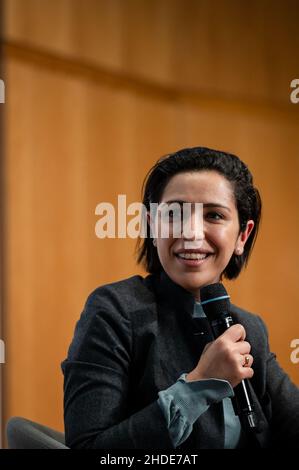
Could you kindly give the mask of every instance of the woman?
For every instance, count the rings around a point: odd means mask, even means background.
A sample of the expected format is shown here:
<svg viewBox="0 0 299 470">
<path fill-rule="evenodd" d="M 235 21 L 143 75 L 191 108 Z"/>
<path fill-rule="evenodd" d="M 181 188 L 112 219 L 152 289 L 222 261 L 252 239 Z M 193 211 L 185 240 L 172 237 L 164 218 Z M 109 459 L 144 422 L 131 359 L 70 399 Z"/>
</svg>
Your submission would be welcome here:
<svg viewBox="0 0 299 470">
<path fill-rule="evenodd" d="M 143 200 L 148 212 L 147 237 L 139 241 L 138 261 L 143 263 L 150 274 L 144 278 L 137 276 L 98 288 L 89 297 L 77 326 L 67 357 L 62 366 L 65 378 L 64 395 L 66 444 L 74 448 L 115 448 L 188 449 L 287 446 L 296 447 L 299 443 L 299 391 L 276 362 L 275 355 L 269 352 L 266 328 L 261 318 L 231 304 L 229 310 L 235 324 L 215 340 L 213 336 L 200 301 L 200 292 L 203 287 L 220 282 L 223 278 L 235 279 L 247 263 L 257 235 L 261 213 L 261 203 L 259 193 L 253 185 L 252 176 L 246 165 L 237 156 L 201 147 L 181 150 L 158 161 L 147 176 Z M 232 406 L 233 389 L 244 379 L 249 379 L 257 429 L 253 435 L 243 427 Z M 174 236 L 175 210 L 170 212 L 168 237 L 160 236 L 165 221 L 161 211 L 155 219 L 150 209 L 152 202 L 164 207 L 174 203 L 190 203 L 189 219 L 185 219 L 179 236 Z M 195 212 L 197 202 L 203 212 Z"/>
</svg>

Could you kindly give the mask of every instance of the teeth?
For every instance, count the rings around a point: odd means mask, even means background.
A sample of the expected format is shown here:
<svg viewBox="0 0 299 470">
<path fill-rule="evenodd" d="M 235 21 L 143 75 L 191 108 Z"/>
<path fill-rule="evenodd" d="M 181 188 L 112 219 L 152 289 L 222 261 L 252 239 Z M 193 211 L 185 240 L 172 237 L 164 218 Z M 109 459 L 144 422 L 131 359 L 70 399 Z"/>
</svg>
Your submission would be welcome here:
<svg viewBox="0 0 299 470">
<path fill-rule="evenodd" d="M 180 253 L 179 252 L 178 257 L 185 259 L 191 259 L 200 260 L 204 259 L 208 256 L 207 254 L 193 253 Z"/>
</svg>

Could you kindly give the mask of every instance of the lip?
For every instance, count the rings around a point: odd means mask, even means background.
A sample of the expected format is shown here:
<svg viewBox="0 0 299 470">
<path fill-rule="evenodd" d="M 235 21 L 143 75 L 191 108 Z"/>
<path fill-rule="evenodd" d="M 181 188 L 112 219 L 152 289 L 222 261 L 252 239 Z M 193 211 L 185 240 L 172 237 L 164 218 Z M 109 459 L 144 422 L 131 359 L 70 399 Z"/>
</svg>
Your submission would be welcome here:
<svg viewBox="0 0 299 470">
<path fill-rule="evenodd" d="M 206 254 L 210 255 L 215 253 L 212 252 L 207 250 L 199 249 L 181 249 L 177 251 L 176 250 L 175 255 L 177 255 L 183 253 L 193 253 Z"/>
<path fill-rule="evenodd" d="M 213 253 L 211 253 L 200 251 L 192 250 L 194 251 L 187 250 L 183 250 L 178 252 L 175 254 L 175 257 L 182 265 L 192 267 L 198 267 L 202 265 L 207 262 L 211 255 L 213 255 Z M 180 253 L 186 253 L 188 252 L 192 252 L 203 253 L 201 254 L 206 253 L 210 255 L 205 258 L 200 260 L 190 259 L 184 259 L 177 256 Z"/>
</svg>

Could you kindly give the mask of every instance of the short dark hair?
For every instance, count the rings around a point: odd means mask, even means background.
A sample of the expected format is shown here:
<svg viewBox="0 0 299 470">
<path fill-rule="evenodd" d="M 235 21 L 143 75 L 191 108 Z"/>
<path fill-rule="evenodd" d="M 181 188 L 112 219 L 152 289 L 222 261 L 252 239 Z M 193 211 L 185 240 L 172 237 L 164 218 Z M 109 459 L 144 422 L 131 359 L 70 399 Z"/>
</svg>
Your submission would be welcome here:
<svg viewBox="0 0 299 470">
<path fill-rule="evenodd" d="M 253 184 L 253 177 L 247 166 L 236 155 L 204 147 L 195 147 L 193 148 L 186 148 L 165 156 L 158 160 L 156 164 L 150 169 L 143 183 L 142 190 L 142 197 L 143 203 L 147 210 L 150 211 L 150 203 L 159 203 L 164 190 L 170 179 L 175 175 L 179 173 L 208 170 L 217 172 L 222 175 L 231 183 L 236 203 L 239 220 L 240 232 L 245 230 L 248 219 L 254 221 L 254 226 L 246 242 L 242 256 L 233 254 L 227 266 L 221 275 L 228 279 L 237 278 L 243 267 L 247 265 L 251 253 L 257 236 L 261 217 L 261 209 L 262 205 L 259 191 Z M 142 263 L 148 273 L 157 273 L 163 269 L 156 250 L 152 243 L 150 228 L 147 224 L 146 238 L 138 238 L 136 249 L 138 263 Z"/>
</svg>

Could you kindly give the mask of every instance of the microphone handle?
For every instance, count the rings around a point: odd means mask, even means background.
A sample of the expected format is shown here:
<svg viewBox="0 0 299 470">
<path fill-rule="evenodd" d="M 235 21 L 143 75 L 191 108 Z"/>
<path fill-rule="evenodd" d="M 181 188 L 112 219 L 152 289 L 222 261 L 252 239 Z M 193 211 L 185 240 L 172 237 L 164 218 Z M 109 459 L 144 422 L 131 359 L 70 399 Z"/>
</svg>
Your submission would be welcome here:
<svg viewBox="0 0 299 470">
<path fill-rule="evenodd" d="M 235 396 L 232 398 L 232 402 L 234 409 L 236 415 L 239 416 L 242 426 L 246 429 L 252 431 L 256 431 L 256 422 L 254 412 L 252 405 L 252 399 L 249 384 L 247 379 L 243 379 L 234 389 Z M 231 316 L 225 313 L 218 318 L 211 321 L 211 327 L 215 338 L 219 337 L 222 334 L 229 328 L 233 325 L 233 320 Z"/>
</svg>

